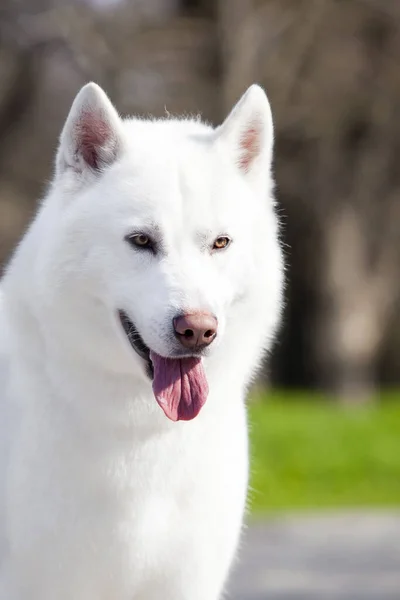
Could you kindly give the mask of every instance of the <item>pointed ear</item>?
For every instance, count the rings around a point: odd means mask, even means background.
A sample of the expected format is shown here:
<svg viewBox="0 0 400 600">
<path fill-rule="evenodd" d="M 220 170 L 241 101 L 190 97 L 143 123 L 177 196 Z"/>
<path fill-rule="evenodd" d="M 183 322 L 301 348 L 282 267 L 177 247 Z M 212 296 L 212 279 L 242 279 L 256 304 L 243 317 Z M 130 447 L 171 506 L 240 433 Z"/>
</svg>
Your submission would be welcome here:
<svg viewBox="0 0 400 600">
<path fill-rule="evenodd" d="M 269 170 L 272 159 L 273 139 L 273 125 L 270 105 L 266 95 L 261 87 L 255 84 L 248 89 L 216 132 L 217 136 L 220 141 L 230 153 L 232 159 L 243 174 L 248 177 L 255 178 L 263 173 L 269 174 Z"/>
<path fill-rule="evenodd" d="M 120 117 L 105 93 L 96 83 L 89 83 L 80 90 L 73 103 L 61 135 L 56 164 L 56 172 L 57 176 L 69 171 L 80 179 L 98 173 L 111 164 L 118 158 L 122 144 L 122 126 Z"/>
</svg>

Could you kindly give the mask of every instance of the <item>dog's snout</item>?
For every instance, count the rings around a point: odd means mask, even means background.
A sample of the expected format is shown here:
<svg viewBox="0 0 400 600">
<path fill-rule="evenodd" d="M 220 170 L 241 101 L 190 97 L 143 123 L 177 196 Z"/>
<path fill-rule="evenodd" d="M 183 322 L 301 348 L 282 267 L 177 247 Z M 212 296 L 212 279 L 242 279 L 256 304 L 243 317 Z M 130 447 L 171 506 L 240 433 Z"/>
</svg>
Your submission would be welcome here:
<svg viewBox="0 0 400 600">
<path fill-rule="evenodd" d="M 209 313 L 199 313 L 187 314 L 181 315 L 173 319 L 173 323 L 175 334 L 181 343 L 186 348 L 197 349 L 211 344 L 216 337 L 218 325 L 216 317 Z"/>
</svg>

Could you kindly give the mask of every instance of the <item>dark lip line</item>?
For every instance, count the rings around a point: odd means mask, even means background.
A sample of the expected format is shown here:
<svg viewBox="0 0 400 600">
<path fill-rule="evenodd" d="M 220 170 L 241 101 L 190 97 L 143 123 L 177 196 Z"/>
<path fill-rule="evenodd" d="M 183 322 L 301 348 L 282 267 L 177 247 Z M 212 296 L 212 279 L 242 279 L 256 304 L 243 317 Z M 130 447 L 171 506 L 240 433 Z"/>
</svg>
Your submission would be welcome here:
<svg viewBox="0 0 400 600">
<path fill-rule="evenodd" d="M 154 370 L 150 355 L 150 350 L 144 342 L 134 324 L 129 318 L 125 311 L 119 309 L 118 312 L 119 320 L 129 342 L 131 346 L 141 359 L 145 361 L 146 365 L 146 372 L 150 379 L 154 379 Z"/>
</svg>

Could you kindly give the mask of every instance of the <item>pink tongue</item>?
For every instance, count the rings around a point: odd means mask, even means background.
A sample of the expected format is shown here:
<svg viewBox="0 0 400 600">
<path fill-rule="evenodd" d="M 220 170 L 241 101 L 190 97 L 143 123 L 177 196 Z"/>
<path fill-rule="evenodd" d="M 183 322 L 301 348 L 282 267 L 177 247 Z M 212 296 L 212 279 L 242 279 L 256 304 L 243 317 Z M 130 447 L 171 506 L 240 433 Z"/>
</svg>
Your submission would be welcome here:
<svg viewBox="0 0 400 600">
<path fill-rule="evenodd" d="M 207 399 L 208 393 L 208 385 L 203 366 L 200 358 L 192 358 L 174 359 L 164 358 L 151 351 L 150 356 L 154 370 L 153 391 L 157 401 L 167 417 L 174 421 L 183 420 L 190 420 L 196 417 Z"/>
</svg>

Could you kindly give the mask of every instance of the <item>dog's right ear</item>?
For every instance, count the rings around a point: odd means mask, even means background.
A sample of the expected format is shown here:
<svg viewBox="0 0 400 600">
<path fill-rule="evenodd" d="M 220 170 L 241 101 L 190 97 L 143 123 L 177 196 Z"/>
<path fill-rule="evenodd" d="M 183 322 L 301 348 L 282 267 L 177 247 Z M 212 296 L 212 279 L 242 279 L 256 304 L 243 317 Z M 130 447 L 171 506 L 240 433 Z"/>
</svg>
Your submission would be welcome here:
<svg viewBox="0 0 400 600">
<path fill-rule="evenodd" d="M 73 103 L 60 137 L 60 142 L 56 162 L 56 178 L 68 172 L 81 183 L 91 179 L 115 162 L 121 152 L 122 142 L 122 124 L 119 115 L 103 90 L 94 83 L 89 83 L 80 90 Z"/>
<path fill-rule="evenodd" d="M 251 183 L 256 184 L 258 180 L 264 181 L 269 174 L 272 160 L 273 142 L 273 126 L 271 108 L 264 90 L 259 86 L 254 84 L 247 90 L 220 127 L 216 129 L 216 136 L 219 144 L 221 144 L 240 173 Z"/>
</svg>

